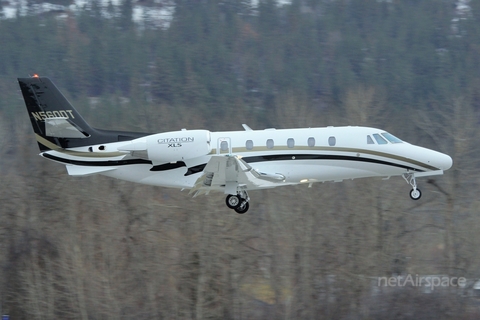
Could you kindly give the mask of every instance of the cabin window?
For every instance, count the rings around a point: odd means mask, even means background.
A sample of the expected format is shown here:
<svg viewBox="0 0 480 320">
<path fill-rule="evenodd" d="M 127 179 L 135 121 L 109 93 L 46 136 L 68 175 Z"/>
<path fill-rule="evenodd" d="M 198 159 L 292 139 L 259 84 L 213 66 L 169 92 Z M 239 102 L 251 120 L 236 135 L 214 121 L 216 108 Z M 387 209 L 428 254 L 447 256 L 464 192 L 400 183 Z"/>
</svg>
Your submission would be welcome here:
<svg viewBox="0 0 480 320">
<path fill-rule="evenodd" d="M 332 136 L 328 138 L 328 142 L 329 146 L 335 146 L 336 144 L 336 138 L 333 136 Z"/>
<path fill-rule="evenodd" d="M 228 142 L 226 141 L 222 141 L 220 145 L 221 151 L 228 151 Z"/>
<path fill-rule="evenodd" d="M 367 135 L 367 144 L 374 144 L 374 142 L 370 135 Z"/>
<path fill-rule="evenodd" d="M 373 134 L 373 136 L 379 145 L 380 144 L 388 144 L 388 142 L 381 136 L 379 135 L 381 134 Z"/>
<path fill-rule="evenodd" d="M 253 141 L 251 140 L 247 140 L 246 143 L 246 149 L 248 150 L 252 150 L 253 148 Z"/>
<path fill-rule="evenodd" d="M 274 147 L 274 143 L 273 139 L 269 139 L 266 141 L 266 145 L 268 149 L 272 149 Z"/>
<path fill-rule="evenodd" d="M 294 148 L 295 144 L 295 142 L 293 138 L 289 138 L 287 141 L 287 144 L 288 148 Z"/>
<path fill-rule="evenodd" d="M 314 147 L 315 145 L 315 138 L 311 137 L 309 137 L 307 143 L 309 147 Z"/>
<path fill-rule="evenodd" d="M 402 143 L 403 141 L 391 134 L 386 132 L 382 133 L 382 136 L 386 138 L 386 139 L 392 143 Z"/>
</svg>

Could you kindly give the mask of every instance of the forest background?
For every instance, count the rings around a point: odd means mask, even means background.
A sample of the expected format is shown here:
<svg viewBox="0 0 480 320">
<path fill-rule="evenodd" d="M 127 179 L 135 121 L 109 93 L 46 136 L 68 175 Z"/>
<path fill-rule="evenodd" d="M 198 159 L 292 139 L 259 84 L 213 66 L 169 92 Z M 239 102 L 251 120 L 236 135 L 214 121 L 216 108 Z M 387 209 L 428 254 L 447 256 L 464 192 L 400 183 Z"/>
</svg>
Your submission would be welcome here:
<svg viewBox="0 0 480 320">
<path fill-rule="evenodd" d="M 480 275 L 479 159 L 480 63 L 480 2 L 441 0 L 346 1 L 296 0 L 278 6 L 274 1 L 222 0 L 121 1 L 115 5 L 90 0 L 76 10 L 66 7 L 40 14 L 34 11 L 39 1 L 27 0 L 23 13 L 7 19 L 1 9 L 9 3 L 0 0 L 0 217 L 0 308 L 15 319 L 384 319 L 471 319 L 480 317 L 480 306 L 473 285 Z M 51 78 L 92 126 L 108 129 L 157 132 L 182 129 L 240 130 L 243 122 L 256 129 L 353 125 L 380 127 L 409 142 L 452 155 L 454 166 L 442 176 L 418 181 L 423 192 L 422 200 L 412 202 L 407 195 L 410 189 L 401 178 L 360 180 L 250 192 L 254 205 L 246 215 L 237 215 L 225 207 L 222 193 L 194 199 L 178 190 L 132 184 L 99 176 L 81 178 L 68 176 L 64 167 L 40 158 L 16 79 L 35 73 Z M 440 275 L 468 278 L 466 288 L 378 287 L 378 277 L 409 275 Z M 134 6 L 169 8 L 174 16 L 163 24 L 150 17 L 134 22 Z M 55 1 L 59 5 L 71 5 L 72 1 Z"/>
</svg>

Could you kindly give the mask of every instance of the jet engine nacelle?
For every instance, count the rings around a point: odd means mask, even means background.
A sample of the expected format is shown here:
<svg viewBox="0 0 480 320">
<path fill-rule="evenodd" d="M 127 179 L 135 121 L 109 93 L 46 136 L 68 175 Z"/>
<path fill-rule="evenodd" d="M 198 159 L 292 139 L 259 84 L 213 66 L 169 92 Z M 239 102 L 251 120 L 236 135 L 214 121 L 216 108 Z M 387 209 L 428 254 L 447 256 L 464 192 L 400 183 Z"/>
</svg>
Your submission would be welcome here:
<svg viewBox="0 0 480 320">
<path fill-rule="evenodd" d="M 151 135 L 146 137 L 147 151 L 147 157 L 154 163 L 164 163 L 181 161 L 206 155 L 212 151 L 210 131 L 206 130 L 182 130 Z"/>
</svg>

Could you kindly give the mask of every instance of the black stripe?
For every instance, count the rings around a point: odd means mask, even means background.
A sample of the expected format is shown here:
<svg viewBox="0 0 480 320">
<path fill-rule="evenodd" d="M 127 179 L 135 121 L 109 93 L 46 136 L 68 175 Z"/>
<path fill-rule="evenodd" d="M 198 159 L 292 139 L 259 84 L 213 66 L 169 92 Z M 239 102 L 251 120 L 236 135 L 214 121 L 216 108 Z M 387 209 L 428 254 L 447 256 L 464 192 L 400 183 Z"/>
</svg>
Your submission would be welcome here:
<svg viewBox="0 0 480 320">
<path fill-rule="evenodd" d="M 184 176 L 186 176 L 201 172 L 203 171 L 206 165 L 206 162 L 205 164 L 201 164 L 196 166 L 190 167 L 188 169 Z"/>
<path fill-rule="evenodd" d="M 241 158 L 246 162 L 251 163 L 269 161 L 299 160 L 333 160 L 352 161 L 373 163 L 391 166 L 402 168 L 414 171 L 424 172 L 424 170 L 420 170 L 413 167 L 395 163 L 386 161 L 368 158 L 351 156 L 335 155 L 311 154 L 283 154 L 281 155 L 269 155 L 259 156 L 245 157 Z"/>
<path fill-rule="evenodd" d="M 117 166 L 122 165 L 145 164 L 152 164 L 152 162 L 148 160 L 140 159 L 117 160 L 99 161 L 88 161 L 68 159 L 54 156 L 50 154 L 46 153 L 42 153 L 43 157 L 56 161 L 74 165 L 87 166 Z"/>
<path fill-rule="evenodd" d="M 178 161 L 180 162 L 172 163 L 168 163 L 160 165 L 153 166 L 150 170 L 151 171 L 164 171 L 178 168 L 182 167 L 186 167 L 186 164 L 182 161 Z"/>
<path fill-rule="evenodd" d="M 328 160 L 351 161 L 373 163 L 401 168 L 413 171 L 424 172 L 424 170 L 413 168 L 413 167 L 395 163 L 386 161 L 368 158 L 360 157 L 349 156 L 333 155 L 319 155 L 297 154 L 283 154 L 281 155 L 268 155 L 260 156 L 244 157 L 241 159 L 248 163 L 264 162 L 269 161 L 284 161 L 291 160 L 289 161 L 300 160 Z M 186 176 L 197 173 L 202 171 L 207 164 L 202 164 L 194 167 L 190 167 L 185 175 Z"/>
</svg>

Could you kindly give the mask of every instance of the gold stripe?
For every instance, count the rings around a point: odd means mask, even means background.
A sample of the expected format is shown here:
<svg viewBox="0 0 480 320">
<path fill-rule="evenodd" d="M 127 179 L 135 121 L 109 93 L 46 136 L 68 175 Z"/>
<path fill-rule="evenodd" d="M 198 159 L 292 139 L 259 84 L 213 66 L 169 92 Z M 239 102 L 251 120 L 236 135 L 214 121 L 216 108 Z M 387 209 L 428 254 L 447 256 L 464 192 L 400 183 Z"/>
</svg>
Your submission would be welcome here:
<svg viewBox="0 0 480 320">
<path fill-rule="evenodd" d="M 56 150 L 61 149 L 60 147 L 53 143 L 52 143 L 44 138 L 37 134 L 35 134 L 37 142 L 38 142 L 50 149 L 53 150 L 58 151 Z"/>
<path fill-rule="evenodd" d="M 123 156 L 127 154 L 120 152 L 87 152 L 68 150 L 65 149 L 60 147 L 44 138 L 37 134 L 36 135 L 35 133 L 37 142 L 38 142 L 50 149 L 57 152 L 69 155 L 81 157 L 103 158 L 110 157 L 111 157 Z"/>
<path fill-rule="evenodd" d="M 387 153 L 381 152 L 365 149 L 354 148 L 338 147 L 319 147 L 297 146 L 290 148 L 286 146 L 276 146 L 270 149 L 264 146 L 260 146 L 258 147 L 254 147 L 250 150 L 246 149 L 246 147 L 238 147 L 232 148 L 232 153 L 258 152 L 269 151 L 295 151 L 304 150 L 325 151 L 329 151 L 346 152 L 366 154 L 377 156 L 400 161 L 425 168 L 429 170 L 439 170 L 439 169 L 428 164 L 408 158 Z M 216 154 L 216 147 L 209 153 L 212 154 Z M 219 154 L 227 154 L 227 152 L 222 152 Z"/>
</svg>

